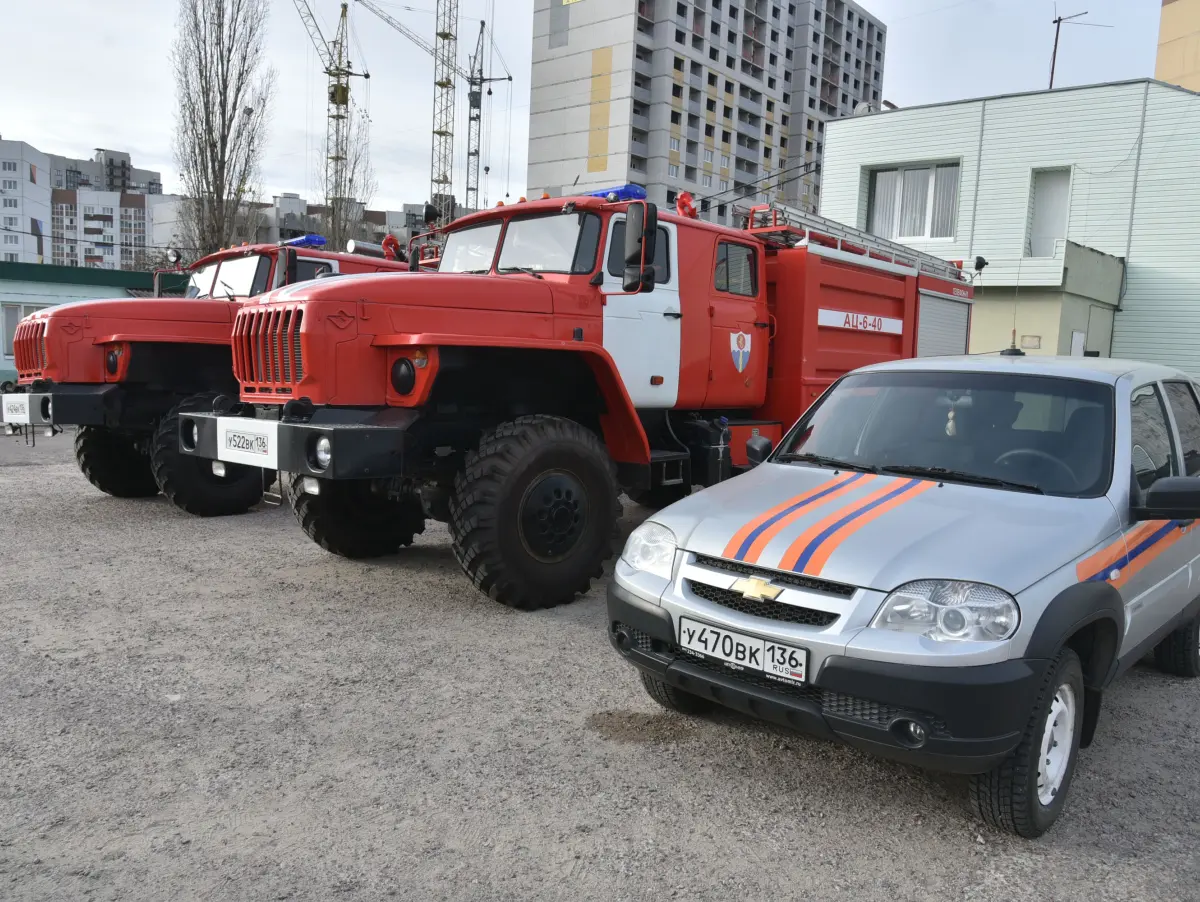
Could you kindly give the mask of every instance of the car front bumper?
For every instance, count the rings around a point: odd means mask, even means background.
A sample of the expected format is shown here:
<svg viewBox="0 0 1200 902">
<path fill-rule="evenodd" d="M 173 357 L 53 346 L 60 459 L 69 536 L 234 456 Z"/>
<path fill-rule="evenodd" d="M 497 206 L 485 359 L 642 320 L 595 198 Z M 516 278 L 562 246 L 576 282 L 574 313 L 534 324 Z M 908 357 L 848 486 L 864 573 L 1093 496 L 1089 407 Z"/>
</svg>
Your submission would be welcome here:
<svg viewBox="0 0 1200 902">
<path fill-rule="evenodd" d="M 116 426 L 121 422 L 123 407 L 123 390 L 119 384 L 64 384 L 41 387 L 33 391 L 4 394 L 0 400 L 0 416 L 6 426 L 48 427 L 53 426 Z"/>
<path fill-rule="evenodd" d="M 279 418 L 280 410 L 262 406 L 248 411 L 254 415 L 232 416 L 209 412 L 184 412 L 180 414 L 180 452 L 187 455 L 326 479 L 366 479 L 404 476 L 410 443 L 410 429 L 420 419 L 417 410 L 394 408 L 372 409 L 319 407 L 305 421 Z M 318 466 L 315 451 L 317 441 L 323 437 L 329 440 L 330 460 L 326 467 Z"/>
<path fill-rule="evenodd" d="M 1019 659 L 972 666 L 926 666 L 861 659 L 842 654 L 826 655 L 805 684 L 781 683 L 756 673 L 731 669 L 718 661 L 698 657 L 680 648 L 672 612 L 613 581 L 608 589 L 608 635 L 613 646 L 628 662 L 681 690 L 744 713 L 825 738 L 834 739 L 884 757 L 935 770 L 957 773 L 982 773 L 995 767 L 1016 747 L 1025 728 L 1047 661 Z M 909 721 L 923 726 L 927 738 L 918 746 L 905 731 Z M 775 624 L 764 620 L 763 635 Z"/>
</svg>

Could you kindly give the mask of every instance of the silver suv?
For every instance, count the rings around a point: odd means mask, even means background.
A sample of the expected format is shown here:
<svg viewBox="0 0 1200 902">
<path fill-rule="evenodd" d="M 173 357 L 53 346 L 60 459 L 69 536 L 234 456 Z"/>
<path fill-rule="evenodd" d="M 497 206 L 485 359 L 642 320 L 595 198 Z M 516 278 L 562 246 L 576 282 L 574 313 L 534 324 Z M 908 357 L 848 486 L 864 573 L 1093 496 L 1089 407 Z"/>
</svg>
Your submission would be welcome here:
<svg viewBox="0 0 1200 902">
<path fill-rule="evenodd" d="M 986 823 L 1031 838 L 1046 831 L 1062 810 L 1080 749 L 1094 737 L 1105 687 L 1153 648 L 1159 668 L 1184 678 L 1200 675 L 1200 511 L 1200 411 L 1191 378 L 1166 367 L 1116 360 L 1001 356 L 910 360 L 863 368 L 836 382 L 772 451 L 764 439 L 750 439 L 751 471 L 657 512 L 629 536 L 608 593 L 609 633 L 615 648 L 638 669 L 648 694 L 670 709 L 695 714 L 715 703 L 921 766 L 971 775 L 971 800 Z"/>
</svg>

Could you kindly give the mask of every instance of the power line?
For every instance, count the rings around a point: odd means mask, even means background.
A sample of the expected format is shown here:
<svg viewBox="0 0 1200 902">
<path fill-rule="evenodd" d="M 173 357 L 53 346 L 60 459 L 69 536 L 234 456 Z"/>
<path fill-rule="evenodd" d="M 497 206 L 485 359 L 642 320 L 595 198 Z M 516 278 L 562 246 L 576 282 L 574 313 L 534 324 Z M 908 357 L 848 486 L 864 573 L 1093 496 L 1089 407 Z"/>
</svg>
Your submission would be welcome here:
<svg viewBox="0 0 1200 902">
<path fill-rule="evenodd" d="M 791 166 L 753 181 L 741 184 L 717 193 L 699 198 L 696 200 L 711 201 L 726 194 L 734 193 L 763 183 L 799 168 L 803 170 L 796 173 L 794 177 L 775 186 L 777 188 L 818 170 L 820 164 L 814 161 L 801 163 L 796 166 Z"/>
</svg>

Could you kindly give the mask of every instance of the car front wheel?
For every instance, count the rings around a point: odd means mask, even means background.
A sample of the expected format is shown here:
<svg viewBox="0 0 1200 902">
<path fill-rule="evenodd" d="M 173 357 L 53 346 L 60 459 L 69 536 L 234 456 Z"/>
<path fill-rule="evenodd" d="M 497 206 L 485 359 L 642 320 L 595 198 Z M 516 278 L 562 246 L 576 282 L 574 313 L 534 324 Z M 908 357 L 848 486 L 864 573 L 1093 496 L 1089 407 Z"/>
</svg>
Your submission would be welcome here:
<svg viewBox="0 0 1200 902">
<path fill-rule="evenodd" d="M 1064 647 L 1057 655 L 1047 670 L 1020 743 L 999 766 L 989 772 L 971 778 L 971 797 L 973 805 L 982 820 L 990 826 L 1028 838 L 1036 838 L 1050 828 L 1061 813 L 1076 765 L 1082 729 L 1084 692 L 1080 660 L 1073 650 Z"/>
</svg>

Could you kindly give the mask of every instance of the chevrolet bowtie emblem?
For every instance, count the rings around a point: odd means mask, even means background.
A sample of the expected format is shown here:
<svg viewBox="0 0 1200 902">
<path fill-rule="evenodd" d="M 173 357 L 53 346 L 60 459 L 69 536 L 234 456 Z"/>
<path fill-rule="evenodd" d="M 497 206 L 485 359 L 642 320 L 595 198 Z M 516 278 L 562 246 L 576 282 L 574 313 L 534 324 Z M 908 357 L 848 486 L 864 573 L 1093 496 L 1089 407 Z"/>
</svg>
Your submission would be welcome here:
<svg viewBox="0 0 1200 902">
<path fill-rule="evenodd" d="M 783 592 L 783 588 L 772 585 L 769 581 L 756 577 L 738 579 L 732 586 L 732 590 L 741 593 L 745 599 L 758 601 L 765 600 L 775 600 Z"/>
</svg>

